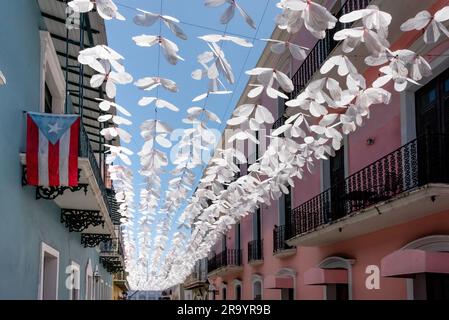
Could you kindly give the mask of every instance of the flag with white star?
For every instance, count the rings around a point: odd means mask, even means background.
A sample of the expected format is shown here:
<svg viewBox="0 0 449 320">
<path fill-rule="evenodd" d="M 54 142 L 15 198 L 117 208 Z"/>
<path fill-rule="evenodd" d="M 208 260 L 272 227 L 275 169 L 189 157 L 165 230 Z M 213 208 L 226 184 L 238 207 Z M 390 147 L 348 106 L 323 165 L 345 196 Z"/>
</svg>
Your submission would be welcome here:
<svg viewBox="0 0 449 320">
<path fill-rule="evenodd" d="M 26 155 L 27 177 L 28 184 L 39 186 L 74 186 L 78 185 L 78 155 L 80 119 L 78 115 L 69 115 L 29 112 L 27 115 L 27 140 Z"/>
</svg>

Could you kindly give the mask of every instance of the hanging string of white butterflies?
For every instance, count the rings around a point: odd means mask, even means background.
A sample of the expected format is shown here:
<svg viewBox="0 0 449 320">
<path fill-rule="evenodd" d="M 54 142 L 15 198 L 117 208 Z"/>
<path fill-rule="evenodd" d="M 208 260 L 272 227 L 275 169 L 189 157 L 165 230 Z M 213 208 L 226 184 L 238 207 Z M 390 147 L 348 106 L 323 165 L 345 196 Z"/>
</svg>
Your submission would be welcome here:
<svg viewBox="0 0 449 320">
<path fill-rule="evenodd" d="M 135 221 L 131 170 L 125 166 L 129 164 L 132 151 L 127 148 L 109 145 L 108 164 L 119 159 L 126 165 L 111 165 L 109 171 L 116 191 L 124 226 L 123 236 L 126 249 L 126 258 L 130 284 L 137 289 L 162 289 L 181 282 L 188 276 L 197 260 L 206 257 L 217 240 L 244 216 L 288 192 L 287 185 L 293 186 L 293 177 L 303 178 L 304 170 L 311 170 L 317 160 L 326 159 L 341 147 L 343 136 L 356 130 L 370 114 L 370 107 L 377 104 L 389 104 L 391 93 L 383 88 L 391 81 L 395 90 L 400 92 L 431 74 L 431 67 L 423 57 L 408 49 L 391 51 L 387 32 L 393 17 L 372 4 L 365 9 L 350 12 L 339 19 L 347 25 L 360 20 L 361 25 L 336 32 L 333 39 L 342 42 L 343 54 L 331 57 L 319 69 L 324 78 L 314 78 L 298 96 L 286 102 L 288 119 L 268 137 L 270 142 L 265 152 L 247 169 L 248 173 L 236 179 L 241 170 L 235 163 L 247 163 L 245 155 L 235 148 L 217 149 L 186 208 L 177 221 L 180 229 L 172 238 L 170 250 L 166 251 L 174 215 L 187 196 L 194 182 L 194 169 L 202 164 L 201 154 L 212 143 L 212 136 L 206 125 L 207 121 L 221 122 L 217 116 L 203 107 L 191 107 L 184 122 L 192 125 L 192 129 L 186 129 L 179 143 L 179 147 L 189 149 L 175 161 L 162 206 L 158 206 L 162 189 L 160 176 L 168 164 L 167 155 L 154 147 L 171 148 L 171 143 L 167 138 L 172 129 L 159 120 L 146 120 L 140 128 L 145 142 L 140 153 L 141 173 L 146 179 L 146 187 L 140 191 L 139 222 Z M 260 101 L 261 93 L 272 99 L 285 98 L 294 90 L 292 81 L 280 69 L 259 67 L 246 71 L 253 81 L 248 97 L 256 101 L 236 107 L 228 124 L 238 129 L 229 141 L 248 140 L 256 144 L 265 136 L 256 139 L 256 133 L 274 121 L 272 114 Z M 231 66 L 219 44 L 222 41 L 229 41 L 243 47 L 252 47 L 251 43 L 241 38 L 224 35 L 208 35 L 200 37 L 210 49 L 197 57 L 202 68 L 192 72 L 192 79 L 208 81 L 208 91 L 194 98 L 194 102 L 206 99 L 211 94 L 230 94 L 219 77 L 231 84 L 236 82 Z M 335 27 L 337 20 L 326 8 L 310 0 L 280 0 L 277 5 L 282 11 L 275 20 L 279 28 L 293 35 L 303 27 L 316 37 L 322 40 L 326 35 L 326 31 Z M 91 85 L 100 87 L 105 80 L 108 98 L 115 97 L 115 84 L 125 84 L 132 81 L 120 63 L 124 58 L 108 47 L 99 46 L 80 53 L 79 61 L 91 67 L 99 73 L 91 79 Z M 436 43 L 442 33 L 449 37 L 449 33 L 443 24 L 448 19 L 449 5 L 433 15 L 426 11 L 421 12 L 401 25 L 401 31 L 424 30 L 424 43 Z M 130 135 L 116 126 L 132 124 L 125 116 L 131 115 L 118 104 L 104 100 L 99 107 L 106 112 L 113 106 L 119 114 L 103 114 L 98 121 L 110 121 L 116 125 L 101 132 L 109 140 L 118 136 L 125 142 L 130 141 Z M 80 12 L 88 12 L 96 5 L 98 14 L 105 19 L 123 19 L 112 0 L 73 0 L 68 5 Z M 137 45 L 146 46 L 159 45 L 168 63 L 175 64 L 181 59 L 177 44 L 159 35 L 155 36 L 142 35 L 133 38 Z M 140 10 L 134 20 L 137 25 L 150 26 L 159 21 L 180 39 L 187 39 L 176 18 Z M 380 76 L 370 86 L 351 61 L 349 54 L 363 43 L 370 55 L 365 58 L 365 64 L 370 67 L 379 67 Z M 229 6 L 219 21 L 225 25 L 233 18 L 236 9 L 250 26 L 255 28 L 255 23 L 236 0 L 204 0 L 207 7 Z M 294 43 L 272 39 L 261 39 L 271 43 L 271 52 L 281 55 L 287 51 L 293 59 L 302 60 L 306 58 L 308 49 Z M 161 87 L 170 92 L 178 92 L 176 82 L 157 75 L 136 80 L 135 85 L 146 92 Z M 142 97 L 138 104 L 144 106 L 154 103 L 156 107 L 178 112 L 179 108 L 158 97 Z M 158 214 L 164 215 L 152 235 L 152 227 Z M 341 80 L 327 76 L 335 67 Z M 134 232 L 137 223 L 139 229 L 138 244 Z"/>
</svg>

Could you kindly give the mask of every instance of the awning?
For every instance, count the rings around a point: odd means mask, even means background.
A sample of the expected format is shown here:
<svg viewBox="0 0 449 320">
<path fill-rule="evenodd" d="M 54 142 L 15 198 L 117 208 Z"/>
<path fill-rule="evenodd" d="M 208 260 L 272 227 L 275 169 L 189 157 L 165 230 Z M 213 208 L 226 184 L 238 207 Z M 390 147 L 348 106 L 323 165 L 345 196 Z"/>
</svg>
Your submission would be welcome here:
<svg viewBox="0 0 449 320">
<path fill-rule="evenodd" d="M 304 283 L 307 285 L 316 285 L 337 284 L 348 284 L 348 271 L 345 269 L 326 269 L 315 267 L 308 270 L 304 273 Z"/>
<path fill-rule="evenodd" d="M 449 273 L 449 252 L 436 252 L 413 249 L 405 249 L 396 251 L 388 255 L 381 260 L 381 275 L 385 277 L 396 277 L 409 278 L 418 273 Z"/>
<path fill-rule="evenodd" d="M 270 275 L 272 276 L 267 276 L 264 280 L 264 288 L 267 289 L 293 289 L 294 287 L 294 280 L 292 277 L 286 276 L 280 276 Z"/>
</svg>

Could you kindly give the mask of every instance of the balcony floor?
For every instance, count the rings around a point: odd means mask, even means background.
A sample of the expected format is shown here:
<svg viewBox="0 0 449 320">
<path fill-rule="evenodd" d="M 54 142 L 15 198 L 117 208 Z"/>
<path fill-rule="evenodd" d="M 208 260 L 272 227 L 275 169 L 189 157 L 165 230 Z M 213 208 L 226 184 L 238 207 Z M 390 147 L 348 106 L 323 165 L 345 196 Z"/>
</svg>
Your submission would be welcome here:
<svg viewBox="0 0 449 320">
<path fill-rule="evenodd" d="M 234 274 L 239 273 L 243 271 L 243 266 L 225 266 L 212 271 L 208 273 L 208 277 L 211 278 L 221 277 Z"/>
<path fill-rule="evenodd" d="M 298 235 L 286 241 L 290 246 L 322 246 L 353 238 L 354 237 L 373 232 L 421 218 L 440 212 L 449 210 L 449 184 L 428 184 L 424 186 L 404 193 L 387 201 L 382 202 L 342 218 L 334 222 L 320 226 L 310 232 Z"/>
</svg>

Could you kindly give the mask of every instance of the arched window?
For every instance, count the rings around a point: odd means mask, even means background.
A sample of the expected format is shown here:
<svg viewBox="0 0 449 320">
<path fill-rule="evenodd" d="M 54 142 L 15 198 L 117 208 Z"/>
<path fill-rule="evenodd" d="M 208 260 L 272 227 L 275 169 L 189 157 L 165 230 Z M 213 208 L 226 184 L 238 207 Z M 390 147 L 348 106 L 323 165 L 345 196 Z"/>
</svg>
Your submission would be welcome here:
<svg viewBox="0 0 449 320">
<path fill-rule="evenodd" d="M 238 279 L 236 279 L 233 281 L 234 291 L 234 300 L 242 300 L 242 281 Z"/>
<path fill-rule="evenodd" d="M 93 279 L 93 273 L 91 261 L 89 258 L 88 260 L 85 271 L 85 300 L 93 300 L 93 284 L 94 286 Z"/>
<path fill-rule="evenodd" d="M 259 274 L 254 274 L 252 277 L 253 296 L 253 300 L 262 300 L 263 298 L 263 285 L 262 276 L 258 275 Z"/>
<path fill-rule="evenodd" d="M 342 269 L 347 270 L 347 281 L 343 283 L 330 283 L 326 284 L 325 289 L 325 300 L 352 300 L 352 265 L 354 262 L 354 260 L 348 259 L 341 257 L 336 256 L 332 256 L 325 259 L 319 264 L 319 268 L 323 269 L 340 270 Z"/>
<path fill-rule="evenodd" d="M 222 289 L 222 300 L 227 300 L 227 289 L 225 285 Z"/>
<path fill-rule="evenodd" d="M 407 290 L 407 299 L 412 300 L 445 300 L 449 299 L 449 268 L 446 263 L 449 250 L 449 235 L 433 235 L 417 239 L 407 244 L 399 250 L 382 259 L 382 276 L 406 278 Z M 439 265 L 439 272 L 434 272 L 435 268 L 427 267 L 427 263 L 421 262 L 429 256 L 432 256 L 433 265 Z M 419 270 L 419 272 L 414 273 L 408 273 L 410 266 L 402 261 L 414 261 L 414 270 Z M 405 255 L 413 258 L 412 259 L 404 260 Z M 391 271 L 391 265 L 395 266 L 393 274 Z M 427 268 L 432 270 L 428 272 Z M 408 272 L 402 272 L 404 270 Z"/>
</svg>

